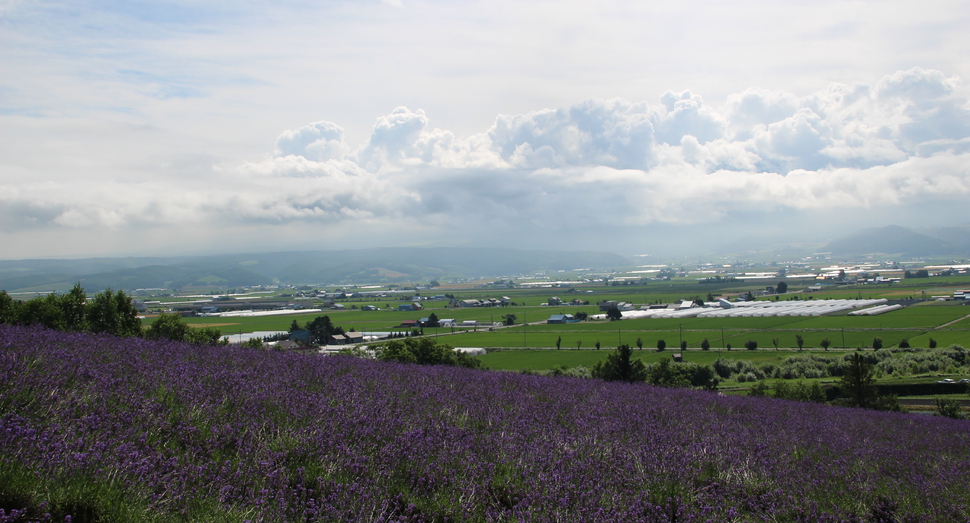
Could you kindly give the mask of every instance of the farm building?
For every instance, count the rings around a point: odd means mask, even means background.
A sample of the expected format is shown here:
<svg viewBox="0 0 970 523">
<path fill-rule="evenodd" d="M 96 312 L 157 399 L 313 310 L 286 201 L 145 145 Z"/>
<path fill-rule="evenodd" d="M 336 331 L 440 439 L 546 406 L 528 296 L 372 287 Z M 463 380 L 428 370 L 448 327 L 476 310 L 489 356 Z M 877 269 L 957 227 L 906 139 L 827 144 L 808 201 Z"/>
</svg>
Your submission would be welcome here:
<svg viewBox="0 0 970 523">
<path fill-rule="evenodd" d="M 547 324 L 562 324 L 571 323 L 576 321 L 573 315 L 569 314 L 558 314 L 550 316 L 547 320 Z"/>
</svg>

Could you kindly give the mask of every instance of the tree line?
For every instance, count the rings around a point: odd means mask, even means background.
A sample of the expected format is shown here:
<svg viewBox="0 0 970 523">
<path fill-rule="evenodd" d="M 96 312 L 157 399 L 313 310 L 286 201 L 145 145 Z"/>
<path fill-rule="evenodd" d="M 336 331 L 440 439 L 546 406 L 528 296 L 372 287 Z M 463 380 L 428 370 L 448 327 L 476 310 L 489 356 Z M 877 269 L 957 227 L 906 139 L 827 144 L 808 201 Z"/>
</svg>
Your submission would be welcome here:
<svg viewBox="0 0 970 523">
<path fill-rule="evenodd" d="M 630 383 L 644 382 L 663 387 L 697 387 L 712 391 L 718 389 L 719 379 L 710 367 L 693 365 L 689 366 L 672 364 L 666 359 L 654 365 L 645 365 L 640 359 L 634 360 L 632 349 L 627 345 L 621 345 L 603 361 L 597 363 L 591 370 L 591 377 L 611 381 L 622 381 Z M 839 405 L 881 410 L 901 410 L 894 396 L 880 396 L 876 390 L 873 366 L 858 353 L 851 356 L 840 384 L 840 396 L 833 403 Z M 791 385 L 781 382 L 776 384 L 774 397 L 801 401 L 826 402 L 826 395 L 817 382 L 807 386 L 800 383 Z M 748 395 L 767 396 L 768 384 L 761 380 Z"/>
<path fill-rule="evenodd" d="M 109 288 L 88 299 L 87 294 L 79 282 L 68 293 L 39 296 L 26 301 L 15 300 L 5 291 L 0 291 L 0 324 L 39 325 L 55 330 L 112 334 L 121 337 L 143 336 L 149 339 L 162 339 L 206 344 L 225 343 L 219 329 L 211 328 L 195 329 L 190 327 L 180 315 L 173 313 L 160 315 L 147 330 L 143 330 L 141 321 L 129 295 L 122 291 L 114 291 Z"/>
</svg>

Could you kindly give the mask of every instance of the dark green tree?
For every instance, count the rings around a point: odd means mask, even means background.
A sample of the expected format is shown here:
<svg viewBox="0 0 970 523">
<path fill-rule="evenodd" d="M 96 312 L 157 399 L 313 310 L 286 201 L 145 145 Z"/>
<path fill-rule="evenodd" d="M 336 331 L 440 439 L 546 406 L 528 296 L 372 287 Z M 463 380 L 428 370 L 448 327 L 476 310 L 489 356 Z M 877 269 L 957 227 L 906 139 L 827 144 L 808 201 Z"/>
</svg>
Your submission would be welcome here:
<svg viewBox="0 0 970 523">
<path fill-rule="evenodd" d="M 556 344 L 556 346 L 557 350 L 562 348 L 561 347 L 562 339 L 560 335 L 557 339 Z"/>
<path fill-rule="evenodd" d="M 797 335 L 795 336 L 796 344 L 797 346 L 800 351 L 802 350 L 804 344 L 804 340 L 802 336 L 801 335 Z"/>
<path fill-rule="evenodd" d="M 831 344 L 831 341 L 827 338 L 823 338 L 820 343 L 821 346 L 826 352 Z"/>
<path fill-rule="evenodd" d="M 776 289 L 776 293 L 779 294 L 783 294 L 787 293 L 788 286 L 786 282 L 782 281 L 777 284 Z"/>
<path fill-rule="evenodd" d="M 385 344 L 379 353 L 379 359 L 387 361 L 395 361 L 401 363 L 416 363 L 417 359 L 416 356 L 405 343 L 396 340 Z"/>
<path fill-rule="evenodd" d="M 746 349 L 751 350 L 755 350 L 759 347 L 757 341 L 753 340 L 747 340 L 744 345 Z"/>
<path fill-rule="evenodd" d="M 657 348 L 658 352 L 660 352 L 664 351 L 666 347 L 666 343 L 664 339 L 659 339 L 657 342 Z"/>
<path fill-rule="evenodd" d="M 328 315 L 323 316 L 319 316 L 306 324 L 305 329 L 310 331 L 310 344 L 328 344 L 329 340 L 332 335 L 344 334 L 343 328 L 334 325 Z"/>
<path fill-rule="evenodd" d="M 402 363 L 413 363 L 427 365 L 446 365 L 476 368 L 481 367 L 481 360 L 461 352 L 455 352 L 452 346 L 444 344 L 437 344 L 433 338 L 406 338 L 406 339 L 392 341 L 383 346 L 378 353 L 378 358 L 387 361 L 396 361 Z"/>
<path fill-rule="evenodd" d="M 610 381 L 640 382 L 645 381 L 647 374 L 646 367 L 641 360 L 632 360 L 632 354 L 633 352 L 629 345 L 623 345 L 619 346 L 615 351 L 607 356 L 606 360 L 596 363 L 591 370 L 592 377 Z"/>
<path fill-rule="evenodd" d="M 642 350 L 643 346 L 643 342 L 641 338 L 639 337 L 638 337 L 635 342 L 637 346 L 638 350 Z"/>
<path fill-rule="evenodd" d="M 8 295 L 6 291 L 0 291 L 0 324 L 13 324 L 18 322 L 20 302 L 13 300 L 13 298 Z"/>
<path fill-rule="evenodd" d="M 15 308 L 16 314 L 14 323 L 26 325 L 34 325 L 39 324 L 51 329 L 65 330 L 67 326 L 66 318 L 63 310 L 61 301 L 57 295 L 52 293 L 46 296 L 33 298 L 24 302 Z"/>
<path fill-rule="evenodd" d="M 849 398 L 843 403 L 847 406 L 853 406 L 865 408 L 872 408 L 875 404 L 878 397 L 878 393 L 874 385 L 874 370 L 859 353 L 854 353 L 849 360 L 849 364 L 841 380 L 840 388 Z"/>
<path fill-rule="evenodd" d="M 507 314 L 502 316 L 504 320 L 504 324 L 508 326 L 514 325 L 517 318 L 518 317 L 514 314 Z"/>
<path fill-rule="evenodd" d="M 680 349 L 683 351 L 687 349 L 687 342 L 684 340 L 683 339 L 680 343 Z"/>
<path fill-rule="evenodd" d="M 883 344 L 882 339 L 878 337 L 875 337 L 872 342 L 872 348 L 875 350 L 879 350 L 882 348 Z"/>
<path fill-rule="evenodd" d="M 935 348 L 937 348 L 937 344 L 938 345 L 936 340 L 932 338 L 929 338 L 928 343 L 928 347 L 932 349 Z"/>
<path fill-rule="evenodd" d="M 185 341 L 194 344 L 214 345 L 223 344 L 228 344 L 228 338 L 223 337 L 220 329 L 212 327 L 204 328 L 190 328 L 186 335 Z M 262 345 L 261 340 L 256 339 Z"/>
<path fill-rule="evenodd" d="M 192 328 L 178 313 L 162 313 L 148 328 L 144 334 L 147 339 L 158 340 L 164 339 L 168 340 L 198 344 L 215 345 L 229 342 L 223 339 L 220 329 L 211 327 L 203 328 Z M 257 339 L 260 348 L 263 342 Z"/>
<path fill-rule="evenodd" d="M 88 327 L 92 332 L 112 334 L 118 336 L 138 336 L 142 333 L 141 323 L 137 316 L 137 311 L 132 304 L 131 298 L 122 291 L 114 292 L 109 288 L 104 291 L 95 295 L 86 305 L 86 316 Z"/>
<path fill-rule="evenodd" d="M 187 323 L 178 313 L 162 313 L 155 319 L 145 332 L 145 338 L 153 340 L 158 340 L 165 339 L 175 341 L 185 341 L 189 328 Z"/>
<path fill-rule="evenodd" d="M 665 387 L 685 387 L 689 386 L 689 380 L 685 377 L 679 374 L 673 367 L 669 359 L 662 359 L 660 362 L 649 367 L 647 371 L 647 382 L 654 385 Z"/>
<path fill-rule="evenodd" d="M 910 344 L 906 338 L 903 338 L 898 344 L 898 348 L 910 348 Z"/>
<path fill-rule="evenodd" d="M 60 305 L 64 315 L 65 328 L 74 331 L 84 331 L 88 329 L 86 314 L 86 293 L 78 281 L 68 293 L 60 297 Z"/>
<path fill-rule="evenodd" d="M 429 316 L 428 319 L 428 326 L 431 327 L 439 327 L 439 319 L 436 314 L 437 313 L 432 312 Z"/>
<path fill-rule="evenodd" d="M 617 321 L 622 319 L 622 314 L 620 310 L 616 307 L 611 307 L 606 313 L 606 317 L 611 321 Z"/>
<path fill-rule="evenodd" d="M 705 351 L 709 350 L 711 345 L 710 344 L 709 340 L 706 338 L 704 338 L 701 343 L 701 349 Z"/>
<path fill-rule="evenodd" d="M 595 343 L 596 350 L 600 350 L 601 346 L 601 344 L 599 340 L 598 339 Z"/>
</svg>

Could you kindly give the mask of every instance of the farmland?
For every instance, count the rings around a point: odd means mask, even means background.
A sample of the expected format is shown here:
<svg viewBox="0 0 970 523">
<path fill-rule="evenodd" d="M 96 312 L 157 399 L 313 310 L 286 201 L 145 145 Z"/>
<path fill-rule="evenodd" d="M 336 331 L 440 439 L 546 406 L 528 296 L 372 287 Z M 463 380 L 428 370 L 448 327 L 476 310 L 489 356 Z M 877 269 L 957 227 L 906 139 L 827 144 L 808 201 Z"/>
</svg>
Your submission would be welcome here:
<svg viewBox="0 0 970 523">
<path fill-rule="evenodd" d="M 495 348 L 551 348 L 592 349 L 597 341 L 606 349 L 624 343 L 634 345 L 638 337 L 645 348 L 653 348 L 661 338 L 673 349 L 685 341 L 689 349 L 698 349 L 705 338 L 712 349 L 742 348 L 747 341 L 756 341 L 760 350 L 781 349 L 797 348 L 796 336 L 801 336 L 804 349 L 819 349 L 823 340 L 829 340 L 832 349 L 851 349 L 870 346 L 879 337 L 885 347 L 894 347 L 904 339 L 914 346 L 928 346 L 931 339 L 941 346 L 957 345 L 970 346 L 970 309 L 959 302 L 908 300 L 906 308 L 877 316 L 849 316 L 844 314 L 816 317 L 633 319 L 616 322 L 590 321 L 560 325 L 545 324 L 551 314 L 599 314 L 598 301 L 611 300 L 643 304 L 663 303 L 710 294 L 732 298 L 758 287 L 740 282 L 705 285 L 687 281 L 674 281 L 638 286 L 608 286 L 578 285 L 567 288 L 491 289 L 470 285 L 445 289 L 454 299 L 508 297 L 514 305 L 488 308 L 449 308 L 449 301 L 422 301 L 423 310 L 410 312 L 396 310 L 397 305 L 408 302 L 412 295 L 372 298 L 350 298 L 343 301 L 348 310 L 327 310 L 318 313 L 246 318 L 189 318 L 189 323 L 198 326 L 217 326 L 226 334 L 243 334 L 256 331 L 286 331 L 294 320 L 303 325 L 318 315 L 328 314 L 336 325 L 362 332 L 404 332 L 400 325 L 403 320 L 416 320 L 434 313 L 439 319 L 451 318 L 457 321 L 476 320 L 480 327 L 426 328 L 422 332 L 455 346 Z M 849 287 L 811 294 L 795 291 L 773 299 L 910 298 L 935 295 L 970 286 L 970 279 L 963 277 L 926 278 L 917 285 L 908 281 L 894 285 Z M 589 301 L 589 305 L 544 305 L 552 296 Z M 509 314 L 515 315 L 515 325 L 489 328 Z M 378 311 L 360 311 L 366 304 L 378 307 Z"/>
<path fill-rule="evenodd" d="M 934 522 L 965 521 L 970 515 L 970 432 L 966 421 L 636 385 L 452 368 L 392 364 L 338 356 L 330 357 L 162 342 L 0 325 L 0 407 L 0 501 L 9 519 L 31 521 L 75 515 L 74 521 L 457 521 L 813 521 L 876 520 Z"/>
</svg>

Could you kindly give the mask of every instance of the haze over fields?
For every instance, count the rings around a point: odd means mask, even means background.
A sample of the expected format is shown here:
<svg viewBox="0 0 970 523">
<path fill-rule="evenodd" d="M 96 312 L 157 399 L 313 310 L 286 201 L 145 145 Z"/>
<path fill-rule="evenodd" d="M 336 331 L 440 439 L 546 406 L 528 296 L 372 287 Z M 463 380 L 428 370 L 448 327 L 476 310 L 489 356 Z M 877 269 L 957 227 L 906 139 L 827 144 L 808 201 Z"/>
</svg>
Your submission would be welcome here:
<svg viewBox="0 0 970 523">
<path fill-rule="evenodd" d="M 675 7 L 624 2 L 440 2 L 397 0 L 377 2 L 44 1 L 0 0 L 0 258 L 191 255 L 232 252 L 446 246 L 605 250 L 622 254 L 698 252 L 746 241 L 826 243 L 858 230 L 892 224 L 920 228 L 966 225 L 970 186 L 970 61 L 970 7 L 964 2 L 685 2 Z"/>
</svg>

